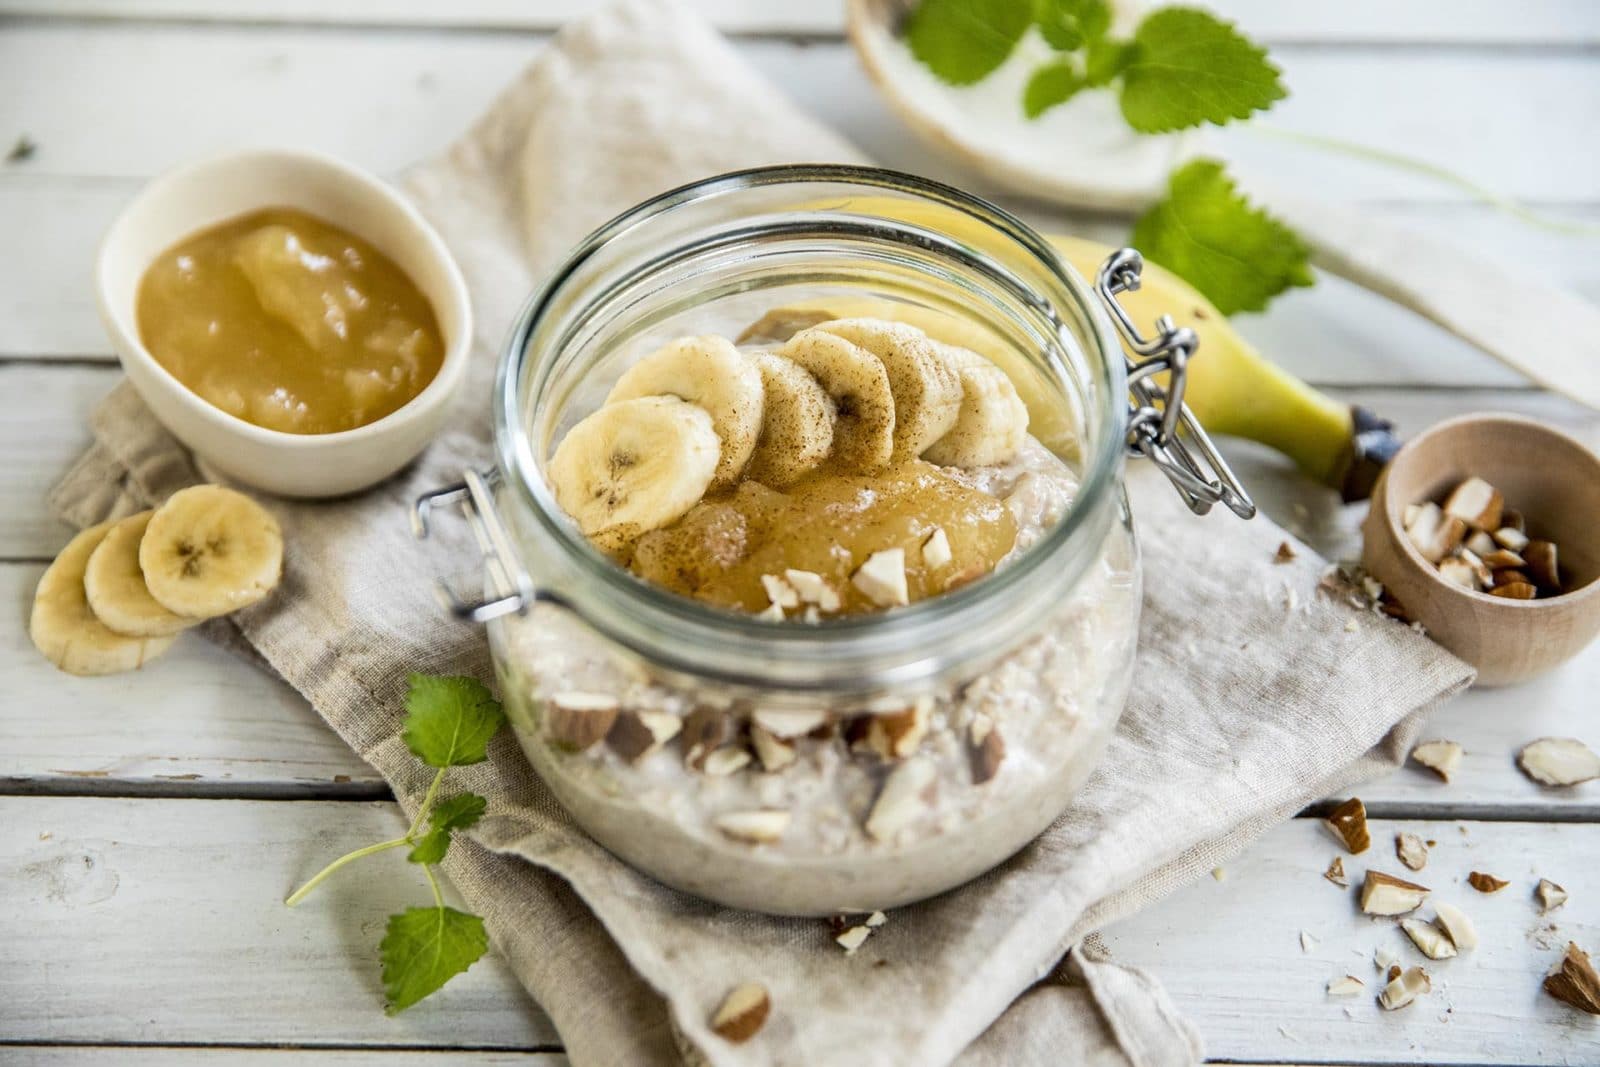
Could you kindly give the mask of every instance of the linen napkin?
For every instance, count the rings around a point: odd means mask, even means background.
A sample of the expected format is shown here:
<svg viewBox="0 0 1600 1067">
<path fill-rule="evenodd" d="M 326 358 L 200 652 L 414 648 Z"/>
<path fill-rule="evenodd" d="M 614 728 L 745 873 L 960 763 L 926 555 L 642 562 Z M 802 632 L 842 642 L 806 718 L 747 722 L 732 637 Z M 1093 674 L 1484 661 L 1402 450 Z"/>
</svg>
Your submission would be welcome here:
<svg viewBox="0 0 1600 1067">
<path fill-rule="evenodd" d="M 819 920 L 784 920 L 720 908 L 662 887 L 617 861 L 573 826 L 506 733 L 492 745 L 488 763 L 452 773 L 454 782 L 489 797 L 489 814 L 444 864 L 468 906 L 485 916 L 494 945 L 555 1023 L 576 1067 L 704 1062 L 717 1065 L 1184 1064 L 1201 1058 L 1200 1042 L 1150 976 L 1105 960 L 1085 935 L 1209 870 L 1306 804 L 1402 762 L 1429 708 L 1468 684 L 1470 670 L 1409 629 L 1365 612 L 1316 591 L 1325 565 L 1308 550 L 1286 566 L 1272 561 L 1284 533 L 1264 518 L 1191 517 L 1157 473 L 1135 465 L 1128 479 L 1148 574 L 1136 678 L 1115 742 L 1072 808 L 1044 835 L 998 870 L 935 900 L 897 911 L 860 951 L 847 958 Z M 472 368 L 452 425 L 411 469 L 357 499 L 326 503 L 270 501 L 286 532 L 286 579 L 273 599 L 236 617 L 237 636 L 309 699 L 341 737 L 383 774 L 410 815 L 430 776 L 399 739 L 406 672 L 465 673 L 491 680 L 483 632 L 443 616 L 429 589 L 435 565 L 409 537 L 406 508 L 413 496 L 491 462 L 487 410 L 494 361 L 511 317 L 537 281 L 588 230 L 646 196 L 711 173 L 766 163 L 859 161 L 859 154 L 797 110 L 693 15 L 665 0 L 628 0 L 564 31 L 451 150 L 406 175 L 403 185 L 455 252 L 472 291 L 478 324 Z M 124 382 L 93 414 L 94 445 L 51 494 L 56 511 L 80 526 L 151 504 L 204 476 Z M 773 1015 L 753 1041 L 735 1047 L 710 1032 L 707 1018 L 731 987 L 754 978 L 770 988 Z M 447 1014 L 449 991 L 418 1009 Z"/>
</svg>

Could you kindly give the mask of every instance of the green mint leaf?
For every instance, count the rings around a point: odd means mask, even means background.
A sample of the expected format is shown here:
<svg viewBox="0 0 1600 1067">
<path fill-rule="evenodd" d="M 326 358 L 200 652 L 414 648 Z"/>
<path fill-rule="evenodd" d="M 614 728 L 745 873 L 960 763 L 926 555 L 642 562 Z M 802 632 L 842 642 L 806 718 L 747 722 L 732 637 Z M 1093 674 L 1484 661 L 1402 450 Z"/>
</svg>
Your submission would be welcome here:
<svg viewBox="0 0 1600 1067">
<path fill-rule="evenodd" d="M 1033 22 L 1033 7 L 1024 0 L 923 0 L 911 14 L 906 24 L 905 35 L 912 54 L 942 80 L 953 85 L 968 85 L 979 81 L 1004 63 Z"/>
<path fill-rule="evenodd" d="M 1090 43 L 1085 60 L 1085 80 L 1089 86 L 1098 87 L 1107 85 L 1127 67 L 1138 53 L 1138 46 L 1132 42 L 1114 41 L 1096 41 Z"/>
<path fill-rule="evenodd" d="M 408 715 L 403 734 L 406 744 L 417 757 L 432 766 L 442 768 L 477 763 L 487 758 L 486 745 L 504 722 L 505 716 L 502 707 L 482 683 L 467 677 L 446 677 L 412 674 L 406 704 Z"/>
<path fill-rule="evenodd" d="M 1041 66 L 1029 79 L 1024 92 L 1024 111 L 1029 119 L 1037 118 L 1051 108 L 1065 102 L 1086 85 L 1085 81 L 1072 64 L 1065 61 L 1058 61 Z"/>
<path fill-rule="evenodd" d="M 424 864 L 436 864 L 442 861 L 448 849 L 454 831 L 467 829 L 476 823 L 486 811 L 487 802 L 485 798 L 476 794 L 467 793 L 438 802 L 430 816 L 430 829 L 419 838 L 407 857 L 410 862 Z"/>
<path fill-rule="evenodd" d="M 1133 38 L 1139 49 L 1122 71 L 1120 102 L 1123 115 L 1135 130 L 1146 133 L 1174 131 L 1208 122 L 1219 124 L 1249 116 L 1287 95 L 1266 52 L 1238 32 L 1232 25 L 1198 9 L 1176 7 L 1157 10 L 1140 23 Z"/>
<path fill-rule="evenodd" d="M 1110 26 L 1111 12 L 1107 0 L 1037 0 L 1036 22 L 1042 35 L 1053 48 L 1063 51 L 1075 51 L 1085 44 L 1102 39 Z"/>
<path fill-rule="evenodd" d="M 451 908 L 441 906 L 412 908 L 391 916 L 380 949 L 383 982 L 386 996 L 386 1013 L 392 1015 L 404 1010 L 441 988 L 450 978 L 465 971 L 485 953 L 488 943 L 483 919 Z"/>
<path fill-rule="evenodd" d="M 1314 280 L 1308 265 L 1309 251 L 1294 231 L 1251 204 L 1234 187 L 1219 162 L 1202 159 L 1189 162 L 1170 176 L 1167 196 L 1136 222 L 1131 241 L 1145 256 L 1189 281 L 1225 314 L 1261 310 L 1272 297 L 1292 286 L 1310 286 Z"/>
</svg>

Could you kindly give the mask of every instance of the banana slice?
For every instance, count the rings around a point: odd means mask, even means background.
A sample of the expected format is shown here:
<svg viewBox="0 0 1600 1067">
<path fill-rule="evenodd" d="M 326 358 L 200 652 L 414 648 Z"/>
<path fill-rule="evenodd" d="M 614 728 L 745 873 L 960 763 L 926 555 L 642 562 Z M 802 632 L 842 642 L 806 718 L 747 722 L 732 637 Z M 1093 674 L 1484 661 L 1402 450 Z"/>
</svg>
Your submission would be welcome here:
<svg viewBox="0 0 1600 1067">
<path fill-rule="evenodd" d="M 922 457 L 932 463 L 963 468 L 976 468 L 1005 463 L 1015 456 L 1026 440 L 1029 420 L 1028 411 L 1008 376 L 990 361 L 966 349 L 934 342 L 936 350 L 958 374 L 962 385 L 963 397 L 954 427 L 924 452 Z"/>
<path fill-rule="evenodd" d="M 106 675 L 135 669 L 168 650 L 174 638 L 124 636 L 111 630 L 93 614 L 85 593 L 84 574 L 91 555 L 116 524 L 109 522 L 85 529 L 70 541 L 42 576 L 36 591 L 29 624 L 30 638 L 42 654 L 63 671 L 77 675 Z"/>
<path fill-rule="evenodd" d="M 584 533 L 614 553 L 623 547 L 620 543 L 666 525 L 681 517 L 701 499 L 715 478 L 721 451 L 712 416 L 700 407 L 673 396 L 647 396 L 610 403 L 585 417 L 568 432 L 549 461 L 548 474 L 558 502 Z"/>
<path fill-rule="evenodd" d="M 900 462 L 916 458 L 955 426 L 964 392 L 957 371 L 937 353 L 933 342 L 921 330 L 909 325 L 871 318 L 852 318 L 827 322 L 816 327 L 853 343 L 876 356 L 885 366 L 895 406 L 893 461 Z"/>
<path fill-rule="evenodd" d="M 799 365 L 816 379 L 835 405 L 836 411 L 832 454 L 845 468 L 870 473 L 889 465 L 894 451 L 895 404 L 887 372 L 881 360 L 857 345 L 834 334 L 811 327 L 795 334 L 777 353 Z"/>
<path fill-rule="evenodd" d="M 197 619 L 219 616 L 258 602 L 277 586 L 282 570 L 283 543 L 279 525 L 272 515 L 246 495 L 217 485 L 196 485 L 173 494 L 150 518 L 139 546 L 138 562 L 151 596 L 167 611 Z"/>
<path fill-rule="evenodd" d="M 84 588 L 90 608 L 98 619 L 115 632 L 131 636 L 158 637 L 175 635 L 201 620 L 169 612 L 149 592 L 139 560 L 140 544 L 154 512 L 146 511 L 121 520 L 110 529 L 89 557 L 84 576 Z"/>
<path fill-rule="evenodd" d="M 745 472 L 747 477 L 771 488 L 782 489 L 792 484 L 821 464 L 832 449 L 836 411 L 834 403 L 814 377 L 796 363 L 769 353 L 757 353 L 752 357 L 762 376 L 765 402 L 762 432 Z"/>
<path fill-rule="evenodd" d="M 619 378 L 605 404 L 649 396 L 674 396 L 704 409 L 710 415 L 721 449 L 712 488 L 725 488 L 738 482 L 760 435 L 763 412 L 762 373 L 725 338 L 709 335 L 678 339 L 642 359 Z"/>
</svg>

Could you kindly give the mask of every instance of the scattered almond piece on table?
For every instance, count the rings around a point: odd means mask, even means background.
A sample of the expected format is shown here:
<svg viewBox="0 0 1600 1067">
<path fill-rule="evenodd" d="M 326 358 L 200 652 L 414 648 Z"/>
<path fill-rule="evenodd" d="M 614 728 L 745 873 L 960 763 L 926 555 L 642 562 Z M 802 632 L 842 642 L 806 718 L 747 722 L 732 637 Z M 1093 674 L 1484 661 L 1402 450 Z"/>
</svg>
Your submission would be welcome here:
<svg viewBox="0 0 1600 1067">
<path fill-rule="evenodd" d="M 1348 888 L 1349 883 L 1342 862 L 1342 857 L 1335 856 L 1324 873 L 1323 877 L 1340 888 Z"/>
<path fill-rule="evenodd" d="M 1568 900 L 1568 893 L 1563 887 L 1547 879 L 1541 878 L 1535 890 L 1541 906 L 1541 914 L 1554 910 L 1562 906 Z"/>
<path fill-rule="evenodd" d="M 1274 558 L 1275 562 L 1281 564 L 1290 562 L 1297 558 L 1296 552 L 1287 541 L 1282 541 L 1276 551 Z"/>
<path fill-rule="evenodd" d="M 1589 956 L 1574 943 L 1569 942 L 1564 956 L 1557 969 L 1544 979 L 1543 987 L 1549 995 L 1573 1007 L 1592 1015 L 1600 1015 L 1600 979 Z"/>
<path fill-rule="evenodd" d="M 1401 928 L 1421 952 L 1430 959 L 1436 960 L 1457 956 L 1457 948 L 1440 926 L 1435 923 L 1416 918 L 1407 918 L 1400 921 Z"/>
<path fill-rule="evenodd" d="M 1395 839 L 1396 855 L 1404 865 L 1414 871 L 1421 871 L 1426 865 L 1429 851 L 1420 836 L 1412 833 L 1398 833 Z"/>
<path fill-rule="evenodd" d="M 1360 979 L 1350 975 L 1345 975 L 1329 981 L 1326 988 L 1327 994 L 1331 996 L 1354 996 L 1363 990 L 1364 984 Z"/>
<path fill-rule="evenodd" d="M 1362 853 L 1371 845 L 1364 805 L 1359 798 L 1352 798 L 1337 806 L 1326 819 L 1326 824 L 1352 855 Z"/>
<path fill-rule="evenodd" d="M 1428 888 L 1373 869 L 1367 869 L 1360 896 L 1360 908 L 1364 913 L 1372 915 L 1398 915 L 1413 911 L 1425 901 L 1430 892 Z"/>
<path fill-rule="evenodd" d="M 1379 995 L 1380 1004 L 1386 1010 L 1394 1011 L 1411 1003 L 1418 997 L 1431 991 L 1431 982 L 1426 972 L 1421 967 L 1412 967 L 1391 979 Z"/>
<path fill-rule="evenodd" d="M 1510 882 L 1480 871 L 1471 871 L 1468 877 L 1468 882 L 1474 889 L 1486 894 L 1497 892 L 1510 884 Z"/>
<path fill-rule="evenodd" d="M 1436 902 L 1435 907 L 1437 917 L 1436 921 L 1459 951 L 1469 951 L 1475 949 L 1479 943 L 1475 926 L 1462 910 L 1448 903 Z"/>
<path fill-rule="evenodd" d="M 740 985 L 730 992 L 713 1014 L 710 1023 L 712 1030 L 720 1036 L 733 1043 L 743 1043 L 755 1035 L 764 1026 L 770 1011 L 770 997 L 765 987 L 759 983 L 752 982 Z"/>
<path fill-rule="evenodd" d="M 1573 738 L 1541 738 L 1526 745 L 1517 755 L 1518 766 L 1528 777 L 1543 785 L 1560 787 L 1580 784 L 1600 777 L 1600 757 L 1580 741 Z"/>
<path fill-rule="evenodd" d="M 1455 742 L 1446 740 L 1432 740 L 1416 745 L 1411 754 L 1411 758 L 1421 765 L 1431 770 L 1448 784 L 1458 768 L 1464 754 L 1462 746 Z"/>
</svg>

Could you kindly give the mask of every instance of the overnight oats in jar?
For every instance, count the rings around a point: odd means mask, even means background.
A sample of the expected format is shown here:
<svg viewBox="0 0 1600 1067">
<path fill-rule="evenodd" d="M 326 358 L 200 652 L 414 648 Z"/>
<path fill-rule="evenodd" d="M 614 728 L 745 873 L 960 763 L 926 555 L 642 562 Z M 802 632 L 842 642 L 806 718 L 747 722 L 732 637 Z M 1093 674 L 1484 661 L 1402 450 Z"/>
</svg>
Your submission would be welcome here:
<svg viewBox="0 0 1600 1067">
<path fill-rule="evenodd" d="M 1132 676 L 1140 602 L 1139 563 L 1120 475 L 1131 442 L 1164 465 L 1182 465 L 1189 495 L 1218 487 L 1174 438 L 1161 436 L 1161 409 L 1129 401 L 1129 375 L 1111 318 L 1097 293 L 1024 225 L 980 201 L 930 182 L 866 168 L 788 166 L 723 176 L 668 194 L 620 217 L 587 240 L 524 312 L 503 360 L 496 401 L 497 470 L 437 496 L 462 496 L 490 554 L 487 598 L 458 609 L 487 622 L 503 700 L 526 755 L 574 820 L 615 855 L 667 884 L 721 903 L 779 914 L 817 915 L 891 908 L 949 889 L 999 864 L 1050 825 L 1093 768 L 1115 728 Z M 1162 395 L 1143 372 L 1133 376 L 1136 399 Z"/>
</svg>

